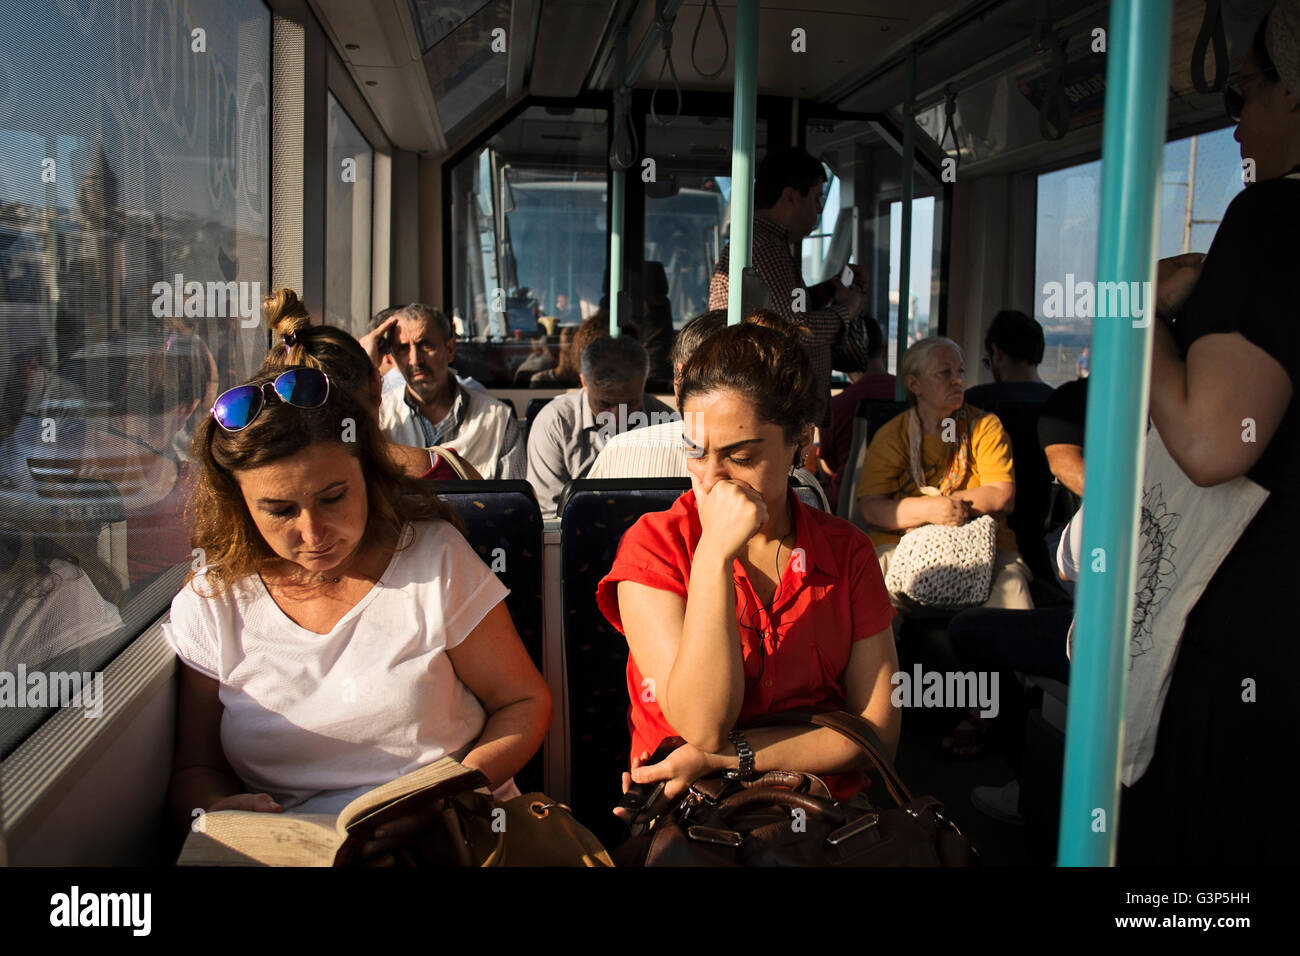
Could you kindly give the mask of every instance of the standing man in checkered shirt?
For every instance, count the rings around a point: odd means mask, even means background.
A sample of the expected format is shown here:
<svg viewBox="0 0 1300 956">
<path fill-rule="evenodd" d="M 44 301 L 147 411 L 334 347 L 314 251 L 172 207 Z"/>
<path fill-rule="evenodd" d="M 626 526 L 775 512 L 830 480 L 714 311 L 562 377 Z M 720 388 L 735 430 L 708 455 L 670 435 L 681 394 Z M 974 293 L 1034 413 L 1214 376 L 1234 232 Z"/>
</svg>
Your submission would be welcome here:
<svg viewBox="0 0 1300 956">
<path fill-rule="evenodd" d="M 809 355 L 823 404 L 818 419 L 823 434 L 830 431 L 831 346 L 837 341 L 844 323 L 859 313 L 867 285 L 867 274 L 860 266 L 852 266 L 854 282 L 846 287 L 837 278 L 809 287 L 804 284 L 798 257 L 791 250 L 816 227 L 824 205 L 823 187 L 827 180 L 822 164 L 801 148 L 792 148 L 770 151 L 759 165 L 755 186 L 755 210 L 752 234 L 752 265 L 771 293 L 773 310 L 808 331 L 803 345 Z M 722 252 L 710 279 L 709 309 L 726 309 L 729 284 L 729 244 Z"/>
</svg>

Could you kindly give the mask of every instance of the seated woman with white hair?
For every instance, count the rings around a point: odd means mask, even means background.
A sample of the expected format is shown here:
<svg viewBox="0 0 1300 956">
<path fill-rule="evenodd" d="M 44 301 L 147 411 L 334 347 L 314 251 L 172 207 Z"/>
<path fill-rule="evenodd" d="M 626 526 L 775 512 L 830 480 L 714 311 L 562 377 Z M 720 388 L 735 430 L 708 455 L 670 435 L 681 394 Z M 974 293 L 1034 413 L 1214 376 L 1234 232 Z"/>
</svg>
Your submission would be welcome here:
<svg viewBox="0 0 1300 956">
<path fill-rule="evenodd" d="M 930 524 L 958 526 L 986 514 L 997 519 L 996 554 L 991 594 L 983 607 L 1025 609 L 1034 607 L 1028 588 L 1030 572 L 1018 553 L 1015 537 L 1005 521 L 1015 505 L 1015 476 L 1010 441 L 997 416 L 965 404 L 963 354 L 958 344 L 944 337 L 932 336 L 916 342 L 903 355 L 900 371 L 908 396 L 909 409 L 882 426 L 871 439 L 857 492 L 859 512 L 868 526 L 884 572 L 902 533 Z"/>
</svg>

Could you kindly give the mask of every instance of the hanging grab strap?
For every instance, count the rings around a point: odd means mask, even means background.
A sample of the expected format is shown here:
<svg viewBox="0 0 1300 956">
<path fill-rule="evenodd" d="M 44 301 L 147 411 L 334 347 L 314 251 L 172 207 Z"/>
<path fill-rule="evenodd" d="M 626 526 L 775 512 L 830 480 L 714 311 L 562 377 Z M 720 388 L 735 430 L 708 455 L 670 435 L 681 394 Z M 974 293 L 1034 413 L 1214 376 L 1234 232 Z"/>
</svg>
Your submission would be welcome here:
<svg viewBox="0 0 1300 956">
<path fill-rule="evenodd" d="M 1066 48 L 1066 41 L 1062 40 L 1054 46 L 1051 56 L 1052 65 L 1049 81 L 1039 113 L 1039 130 L 1044 139 L 1053 141 L 1062 139 L 1068 131 L 1070 118 L 1070 101 L 1064 90 L 1064 75 L 1067 63 Z"/>
<path fill-rule="evenodd" d="M 625 86 L 614 91 L 614 106 L 615 126 L 609 154 L 609 160 L 611 168 L 618 171 L 626 171 L 636 164 L 639 147 L 636 131 L 631 112 L 631 90 Z"/>
<path fill-rule="evenodd" d="M 1220 92 L 1226 83 L 1228 68 L 1228 56 L 1226 34 L 1221 8 L 1221 0 L 1206 0 L 1203 20 L 1193 48 L 1191 63 L 1191 76 L 1194 87 L 1199 94 L 1210 94 Z M 1213 83 L 1206 83 L 1205 58 L 1212 42 L 1215 70 Z"/>
<path fill-rule="evenodd" d="M 721 75 L 729 61 L 729 43 L 725 23 L 721 15 L 717 0 L 706 0 L 702 7 L 693 36 L 691 48 L 691 63 L 696 72 L 704 79 L 714 79 Z M 699 67 L 696 50 L 698 41 L 707 11 L 711 4 L 724 45 L 724 53 L 721 64 L 714 72 L 706 72 Z"/>
<path fill-rule="evenodd" d="M 945 121 L 938 144 L 939 148 L 946 153 L 947 149 L 946 145 L 951 135 L 952 147 L 955 153 L 954 164 L 954 175 L 959 169 L 961 160 L 960 145 L 955 127 L 956 99 L 956 91 L 949 86 L 945 91 Z"/>
<path fill-rule="evenodd" d="M 655 109 L 655 103 L 658 87 L 651 93 L 650 108 L 650 115 L 655 122 L 662 126 L 670 126 L 681 116 L 683 105 L 682 92 L 672 59 L 672 50 L 673 40 L 672 29 L 674 17 L 666 15 L 666 0 L 657 0 L 657 18 L 661 24 L 664 59 L 658 79 L 662 82 L 665 71 L 671 73 L 673 85 L 676 96 L 676 112 L 672 119 L 666 121 L 660 119 Z"/>
</svg>

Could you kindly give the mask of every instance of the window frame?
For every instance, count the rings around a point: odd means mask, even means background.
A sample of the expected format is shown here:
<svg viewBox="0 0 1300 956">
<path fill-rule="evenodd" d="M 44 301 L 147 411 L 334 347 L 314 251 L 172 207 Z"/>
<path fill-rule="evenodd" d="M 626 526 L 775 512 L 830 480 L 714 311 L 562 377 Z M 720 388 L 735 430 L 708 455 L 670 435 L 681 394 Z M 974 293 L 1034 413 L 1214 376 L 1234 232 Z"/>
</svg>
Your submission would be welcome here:
<svg viewBox="0 0 1300 956">
<path fill-rule="evenodd" d="M 140 622 L 134 630 L 128 627 L 122 645 L 100 665 L 104 681 L 103 715 L 88 722 L 76 708 L 56 708 L 21 739 L 0 763 L 0 865 L 22 864 L 21 855 L 26 843 L 44 840 L 66 854 L 70 846 L 93 853 L 138 851 L 138 855 L 154 854 L 159 860 L 135 859 L 135 863 L 168 863 L 172 848 L 157 845 L 157 819 L 165 803 L 166 789 L 138 794 L 118 808 L 103 808 L 97 789 L 86 781 L 95 773 L 115 778 L 113 755 L 139 756 L 151 773 L 171 766 L 174 720 L 160 728 L 143 716 L 158 709 L 174 715 L 175 685 L 172 679 L 181 665 L 162 634 L 161 624 L 169 618 L 171 601 L 182 586 L 188 566 L 180 562 L 133 595 L 128 619 Z M 305 30 L 307 37 L 331 47 L 304 0 L 260 0 L 269 20 L 266 38 L 268 113 L 264 148 L 267 161 L 267 269 L 263 278 L 269 287 L 276 271 L 276 212 L 274 146 L 276 138 L 275 85 L 276 20 L 290 18 Z M 99 838 L 51 836 L 41 827 L 50 817 L 77 817 L 88 801 L 98 806 L 91 829 Z M 321 51 L 308 42 L 301 68 L 310 94 L 313 58 Z M 146 738 L 155 747 L 145 751 L 135 739 Z M 85 859 L 55 861 L 85 866 Z M 116 828 L 101 826 L 104 819 L 116 820 Z M 304 119 L 309 130 L 316 118 L 310 114 Z M 306 222 L 299 242 L 307 244 Z M 81 803 L 72 807 L 71 796 Z"/>
<path fill-rule="evenodd" d="M 367 320 L 379 309 L 387 306 L 391 284 L 391 255 L 392 241 L 391 218 L 391 166 L 394 148 L 332 43 L 326 38 L 327 56 L 325 84 L 321 97 L 321 117 L 325 147 L 322 151 L 323 187 L 333 173 L 329 167 L 328 132 L 329 99 L 331 95 L 368 144 L 372 152 L 370 209 L 370 242 L 371 270 Z M 322 194 L 323 231 L 320 253 L 322 299 L 319 312 L 324 318 L 329 229 L 328 206 Z"/>
<path fill-rule="evenodd" d="M 937 335 L 947 335 L 950 292 L 951 238 L 954 183 L 944 181 L 941 166 L 927 150 L 918 146 L 912 160 L 933 182 L 934 186 L 923 191 L 914 188 L 913 202 L 924 196 L 932 196 L 941 204 L 940 215 L 935 222 L 933 263 L 937 263 L 939 282 L 938 293 L 931 300 L 931 327 Z M 808 122 L 813 120 L 854 121 L 866 122 L 884 139 L 900 152 L 900 164 L 903 139 L 902 126 L 894 114 L 851 112 L 801 99 L 800 112 L 799 145 L 807 149 Z M 877 297 L 884 303 L 882 332 L 888 338 L 888 282 L 882 287 L 873 277 L 871 296 L 874 304 Z M 900 190 L 877 194 L 884 208 L 871 211 L 877 217 L 882 216 L 888 221 L 890 202 L 903 200 Z M 892 343 L 886 342 L 886 356 L 892 353 Z M 917 132 L 924 133 L 918 125 Z"/>
</svg>

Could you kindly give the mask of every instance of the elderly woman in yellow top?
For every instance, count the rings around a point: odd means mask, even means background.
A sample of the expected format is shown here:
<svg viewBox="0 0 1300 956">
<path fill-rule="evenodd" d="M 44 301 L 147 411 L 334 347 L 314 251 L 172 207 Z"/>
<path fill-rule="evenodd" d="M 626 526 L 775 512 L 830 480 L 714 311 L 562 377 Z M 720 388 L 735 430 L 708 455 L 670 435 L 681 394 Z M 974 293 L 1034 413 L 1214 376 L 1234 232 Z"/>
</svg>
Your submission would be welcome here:
<svg viewBox="0 0 1300 956">
<path fill-rule="evenodd" d="M 859 511 L 870 530 L 884 572 L 901 533 L 929 524 L 960 525 L 985 514 L 998 518 L 997 553 L 991 594 L 984 607 L 1026 609 L 1034 607 L 1028 590 L 1029 570 L 1018 554 L 1015 538 L 1004 520 L 1013 508 L 1016 493 L 1011 445 L 998 417 L 964 403 L 964 368 L 961 348 L 949 338 L 933 336 L 920 340 L 904 353 L 900 371 L 910 408 L 878 429 L 867 450 L 864 471 L 857 490 Z M 921 487 L 937 488 L 938 494 L 923 494 Z"/>
</svg>

